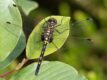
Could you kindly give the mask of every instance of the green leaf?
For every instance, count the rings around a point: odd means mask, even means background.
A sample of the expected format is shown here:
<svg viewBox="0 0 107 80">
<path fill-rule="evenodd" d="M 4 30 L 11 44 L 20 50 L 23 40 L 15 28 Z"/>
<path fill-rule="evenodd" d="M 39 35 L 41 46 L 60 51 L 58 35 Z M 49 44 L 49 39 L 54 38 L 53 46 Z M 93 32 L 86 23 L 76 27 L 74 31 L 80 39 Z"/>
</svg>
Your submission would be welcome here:
<svg viewBox="0 0 107 80">
<path fill-rule="evenodd" d="M 44 56 L 48 55 L 56 51 L 62 47 L 66 40 L 69 34 L 70 26 L 69 25 L 70 17 L 56 16 L 50 16 L 52 17 L 48 17 L 42 20 L 35 28 L 30 35 L 29 39 L 28 40 L 26 50 L 27 54 L 26 54 L 29 59 L 31 59 L 38 58 L 41 52 L 42 47 L 43 45 L 43 41 L 41 39 L 41 34 L 44 32 L 43 29 L 44 26 L 48 26 L 47 25 L 46 21 L 50 18 L 55 18 L 57 21 L 57 25 L 58 25 L 60 26 L 56 26 L 55 29 L 56 29 L 61 33 L 59 33 L 55 30 L 54 29 L 53 37 L 53 41 L 50 43 L 49 43 L 45 52 L 45 55 Z"/>
<path fill-rule="evenodd" d="M 21 35 L 16 47 L 12 52 L 4 61 L 0 62 L 0 70 L 4 69 L 5 68 L 10 64 L 11 64 L 12 61 L 16 59 L 17 56 L 19 56 L 25 47 L 26 43 L 25 38 L 25 36 L 23 32 L 22 35 Z"/>
<path fill-rule="evenodd" d="M 27 15 L 33 10 L 37 8 L 38 8 L 38 3 L 35 2 L 31 0 L 16 0 L 17 5 L 20 6 L 24 13 Z"/>
<path fill-rule="evenodd" d="M 4 61 L 2 60 L 6 59 L 7 56 L 10 55 L 16 46 L 20 38 L 22 31 L 22 21 L 21 16 L 17 7 L 13 1 L 14 0 L 0 0 L 0 61 Z"/>
<path fill-rule="evenodd" d="M 43 62 L 42 66 L 41 67 L 40 71 L 38 75 L 35 75 L 35 69 L 37 65 L 37 64 L 34 63 L 28 66 L 21 70 L 17 73 L 12 76 L 10 80 L 17 80 L 15 79 L 20 80 L 88 80 L 83 76 L 82 76 L 79 74 L 78 73 L 75 69 L 67 64 L 61 62 L 55 61 L 51 62 Z"/>
</svg>

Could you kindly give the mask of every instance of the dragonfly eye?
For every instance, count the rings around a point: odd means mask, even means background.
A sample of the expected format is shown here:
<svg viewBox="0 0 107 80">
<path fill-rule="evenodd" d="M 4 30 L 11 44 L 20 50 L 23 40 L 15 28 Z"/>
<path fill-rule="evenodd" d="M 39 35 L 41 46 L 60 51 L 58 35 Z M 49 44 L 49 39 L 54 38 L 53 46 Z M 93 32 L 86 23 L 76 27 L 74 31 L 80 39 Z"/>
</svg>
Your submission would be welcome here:
<svg viewBox="0 0 107 80">
<path fill-rule="evenodd" d="M 56 25 L 57 24 L 57 20 L 53 18 L 51 18 L 48 20 L 48 24 L 52 25 Z"/>
</svg>

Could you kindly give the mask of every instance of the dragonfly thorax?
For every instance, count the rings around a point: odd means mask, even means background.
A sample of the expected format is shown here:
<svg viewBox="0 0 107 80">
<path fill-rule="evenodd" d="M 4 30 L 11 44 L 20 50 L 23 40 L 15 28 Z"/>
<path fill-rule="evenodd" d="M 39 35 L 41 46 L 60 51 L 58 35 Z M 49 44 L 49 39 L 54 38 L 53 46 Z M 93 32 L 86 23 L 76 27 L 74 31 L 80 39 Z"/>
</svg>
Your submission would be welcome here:
<svg viewBox="0 0 107 80">
<path fill-rule="evenodd" d="M 54 29 L 57 23 L 57 20 L 53 18 L 49 18 L 47 21 L 47 26 L 44 30 L 44 31 L 41 36 L 41 39 L 43 42 L 46 41 L 50 43 L 53 41 L 53 35 Z"/>
</svg>

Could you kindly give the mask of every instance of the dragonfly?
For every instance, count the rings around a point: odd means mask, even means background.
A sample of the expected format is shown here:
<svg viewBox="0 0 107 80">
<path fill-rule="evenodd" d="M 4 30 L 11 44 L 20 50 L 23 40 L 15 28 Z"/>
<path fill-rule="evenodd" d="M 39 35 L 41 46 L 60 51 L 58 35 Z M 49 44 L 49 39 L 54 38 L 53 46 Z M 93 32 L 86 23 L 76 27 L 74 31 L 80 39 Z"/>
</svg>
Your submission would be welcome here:
<svg viewBox="0 0 107 80">
<path fill-rule="evenodd" d="M 58 49 L 57 45 L 53 43 L 55 36 L 54 37 L 54 32 L 55 32 L 60 35 L 61 34 L 67 31 L 69 31 L 69 28 L 67 28 L 61 31 L 58 31 L 60 30 L 56 28 L 59 26 L 61 26 L 63 19 L 62 17 L 61 22 L 58 26 L 58 23 L 56 18 L 54 18 L 50 17 L 47 21 L 46 19 L 45 22 L 47 25 L 43 26 L 45 25 L 41 26 L 43 27 L 43 31 L 41 35 L 41 40 L 43 43 L 43 44 L 40 55 L 37 62 L 38 62 L 35 73 L 35 75 L 38 75 L 40 68 L 44 55 L 45 51 L 46 51 L 47 45 L 51 43 Z M 87 18 L 87 19 L 79 22 L 75 22 L 72 26 L 75 26 L 73 25 L 78 24 L 87 20 L 90 21 L 91 19 L 92 18 Z M 88 37 L 87 40 L 90 40 Z M 62 39 L 60 38 L 59 38 L 60 40 Z M 56 38 L 58 38 L 57 36 Z M 62 26 L 62 28 L 63 28 L 63 27 Z M 61 29 L 61 28 L 60 27 L 60 29 Z"/>
<path fill-rule="evenodd" d="M 47 25 L 48 26 L 44 27 L 44 31 L 41 36 L 41 40 L 43 41 L 43 45 L 40 56 L 38 59 L 38 63 L 35 74 L 37 75 L 39 71 L 42 60 L 47 46 L 47 44 L 52 42 L 53 40 L 53 36 L 54 30 L 58 32 L 60 35 L 61 32 L 54 28 L 58 26 L 57 24 L 57 20 L 54 18 L 50 18 L 46 21 Z M 56 46 L 55 43 L 54 45 Z"/>
</svg>

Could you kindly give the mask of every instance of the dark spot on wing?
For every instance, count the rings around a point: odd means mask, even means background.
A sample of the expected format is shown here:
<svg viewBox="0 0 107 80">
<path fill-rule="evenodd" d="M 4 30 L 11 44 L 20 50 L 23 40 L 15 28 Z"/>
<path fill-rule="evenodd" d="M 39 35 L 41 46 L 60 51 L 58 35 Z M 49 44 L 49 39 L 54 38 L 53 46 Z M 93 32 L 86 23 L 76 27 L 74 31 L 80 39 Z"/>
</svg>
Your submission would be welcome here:
<svg viewBox="0 0 107 80">
<path fill-rule="evenodd" d="M 93 42 L 93 40 L 89 38 L 85 39 L 89 41 L 89 42 Z"/>
<path fill-rule="evenodd" d="M 85 20 L 93 21 L 93 19 L 89 17 L 90 18 L 88 18 Z"/>
<path fill-rule="evenodd" d="M 89 38 L 86 40 L 91 41 L 91 39 Z"/>
</svg>

